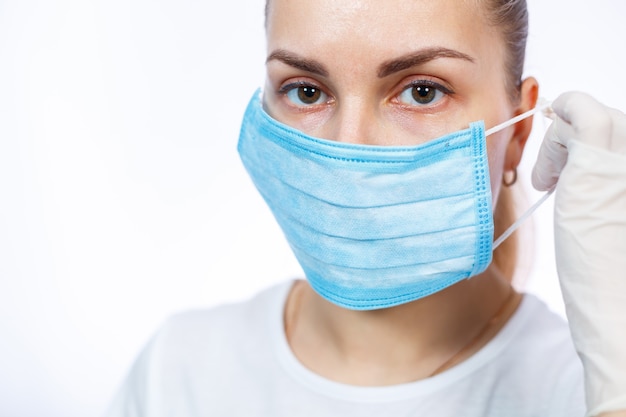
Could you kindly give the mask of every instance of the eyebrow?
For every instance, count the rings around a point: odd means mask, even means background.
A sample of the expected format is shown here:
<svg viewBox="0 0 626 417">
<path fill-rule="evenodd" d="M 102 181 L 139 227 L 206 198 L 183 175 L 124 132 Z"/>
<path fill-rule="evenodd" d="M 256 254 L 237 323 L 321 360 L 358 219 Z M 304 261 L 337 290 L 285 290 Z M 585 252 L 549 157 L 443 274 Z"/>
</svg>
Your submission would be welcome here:
<svg viewBox="0 0 626 417">
<path fill-rule="evenodd" d="M 474 58 L 466 54 L 452 49 L 440 47 L 421 49 L 398 58 L 384 62 L 380 65 L 377 74 L 379 78 L 383 78 L 395 73 L 415 66 L 422 65 L 430 61 L 441 58 L 450 58 L 461 59 L 473 63 L 475 62 Z M 329 72 L 324 65 L 314 60 L 304 58 L 292 52 L 282 49 L 277 49 L 267 57 L 266 62 L 267 63 L 273 60 L 278 60 L 292 67 L 325 77 L 329 76 Z"/>
<path fill-rule="evenodd" d="M 330 74 L 324 65 L 314 60 L 304 58 L 294 53 L 279 48 L 271 53 L 266 60 L 267 63 L 273 60 L 277 60 L 295 68 L 302 70 L 325 77 L 326 77 Z"/>
<path fill-rule="evenodd" d="M 450 58 L 461 59 L 472 63 L 476 62 L 471 56 L 455 50 L 441 47 L 436 47 L 434 48 L 428 48 L 416 51 L 395 59 L 387 61 L 380 65 L 378 72 L 378 77 L 383 78 L 392 74 L 415 66 L 422 65 L 430 61 L 440 58 Z"/>
</svg>

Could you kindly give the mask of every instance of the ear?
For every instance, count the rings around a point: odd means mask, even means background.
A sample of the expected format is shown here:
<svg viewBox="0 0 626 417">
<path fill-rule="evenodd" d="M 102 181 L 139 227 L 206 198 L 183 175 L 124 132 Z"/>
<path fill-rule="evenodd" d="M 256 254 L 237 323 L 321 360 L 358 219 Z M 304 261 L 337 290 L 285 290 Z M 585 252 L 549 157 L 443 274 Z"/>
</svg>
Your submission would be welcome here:
<svg viewBox="0 0 626 417">
<path fill-rule="evenodd" d="M 531 132 L 533 117 L 530 117 L 515 124 L 513 134 L 507 148 L 504 169 L 507 171 L 512 171 L 516 169 L 520 162 L 524 148 Z M 523 80 L 520 90 L 520 99 L 515 112 L 515 116 L 535 108 L 538 97 L 538 92 L 539 88 L 537 80 L 532 76 Z"/>
</svg>

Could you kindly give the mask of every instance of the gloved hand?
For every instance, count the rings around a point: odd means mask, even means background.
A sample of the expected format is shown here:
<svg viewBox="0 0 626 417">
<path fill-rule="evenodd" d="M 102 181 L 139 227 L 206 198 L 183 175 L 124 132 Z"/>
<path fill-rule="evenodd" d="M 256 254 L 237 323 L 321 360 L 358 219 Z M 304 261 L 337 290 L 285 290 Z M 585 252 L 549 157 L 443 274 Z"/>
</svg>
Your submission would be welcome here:
<svg viewBox="0 0 626 417">
<path fill-rule="evenodd" d="M 541 147 L 532 177 L 534 187 L 540 190 L 549 190 L 557 184 L 555 202 L 555 244 L 557 269 L 573 340 L 584 367 L 588 416 L 594 416 L 607 411 L 626 410 L 626 114 L 604 106 L 588 95 L 581 93 L 568 93 L 559 97 L 551 106 L 557 117 L 548 130 Z"/>
</svg>

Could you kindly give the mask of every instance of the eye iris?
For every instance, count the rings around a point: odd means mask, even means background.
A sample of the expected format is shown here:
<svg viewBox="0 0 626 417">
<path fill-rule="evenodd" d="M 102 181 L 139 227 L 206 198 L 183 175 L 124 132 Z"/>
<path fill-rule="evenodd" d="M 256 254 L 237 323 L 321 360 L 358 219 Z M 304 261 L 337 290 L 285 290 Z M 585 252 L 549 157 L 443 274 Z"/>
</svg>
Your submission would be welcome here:
<svg viewBox="0 0 626 417">
<path fill-rule="evenodd" d="M 321 91 L 316 88 L 307 86 L 303 86 L 298 88 L 298 98 L 304 103 L 309 104 L 313 104 L 318 101 L 321 95 Z"/>
<path fill-rule="evenodd" d="M 415 86 L 412 90 L 413 99 L 422 104 L 426 104 L 432 102 L 435 97 L 436 93 L 436 89 L 426 86 Z"/>
</svg>

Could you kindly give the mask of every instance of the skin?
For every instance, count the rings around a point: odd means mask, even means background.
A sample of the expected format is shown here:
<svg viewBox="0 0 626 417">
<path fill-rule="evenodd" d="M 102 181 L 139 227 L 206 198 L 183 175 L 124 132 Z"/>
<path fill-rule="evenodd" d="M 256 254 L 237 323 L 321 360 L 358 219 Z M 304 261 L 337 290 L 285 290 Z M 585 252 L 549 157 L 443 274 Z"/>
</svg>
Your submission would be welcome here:
<svg viewBox="0 0 626 417">
<path fill-rule="evenodd" d="M 488 128 L 534 107 L 538 90 L 537 81 L 530 77 L 522 83 L 518 100 L 512 103 L 505 87 L 506 73 L 503 66 L 505 51 L 498 29 L 489 27 L 475 2 L 454 0 L 353 0 L 347 3 L 328 0 L 272 0 L 267 17 L 267 79 L 264 97 L 266 110 L 275 118 L 311 135 L 337 141 L 376 145 L 407 145 L 423 143 L 438 136 L 467 127 L 470 121 L 483 120 Z M 372 311 L 350 311 L 331 304 L 316 294 L 304 280 L 294 284 L 285 307 L 285 331 L 292 351 L 305 366 L 328 379 L 355 385 L 382 386 L 418 380 L 443 371 L 468 358 L 493 338 L 514 312 L 521 298 L 497 269 L 492 265 L 482 274 L 426 298 L 392 308 Z M 531 119 L 526 120 L 487 139 L 494 206 L 499 194 L 503 175 L 517 168 L 531 128 Z M 410 82 L 430 83 L 430 87 L 446 93 L 421 106 L 412 100 Z M 299 102 L 305 84 L 314 101 Z M 626 417 L 626 411 L 605 412 L 601 417 Z"/>
<path fill-rule="evenodd" d="M 484 120 L 487 129 L 534 107 L 538 90 L 537 81 L 531 78 L 523 81 L 518 102 L 512 103 L 505 86 L 504 49 L 498 29 L 489 27 L 479 8 L 457 0 L 385 0 L 354 0 L 346 3 L 329 0 L 272 0 L 267 19 L 267 78 L 264 95 L 265 109 L 276 119 L 311 135 L 336 141 L 374 145 L 414 145 L 466 127 L 473 121 Z M 346 310 L 324 300 L 303 281 L 294 284 L 285 309 L 285 327 L 288 341 L 296 357 L 307 367 L 323 377 L 348 384 L 370 386 L 390 385 L 423 379 L 459 363 L 477 351 L 494 336 L 518 306 L 521 296 L 514 292 L 507 279 L 492 265 L 484 273 L 425 298 L 393 308 L 370 311 Z M 504 174 L 517 168 L 531 127 L 528 119 L 488 138 L 487 144 L 494 205 L 497 200 Z M 412 100 L 411 82 L 439 90 L 433 100 L 422 105 Z M 299 100 L 298 91 L 303 85 L 321 92 L 312 103 Z M 488 324 L 499 311 L 498 320 Z"/>
</svg>

